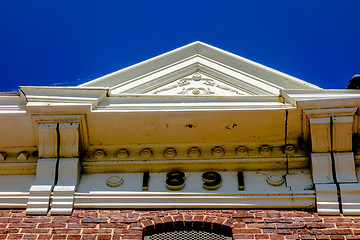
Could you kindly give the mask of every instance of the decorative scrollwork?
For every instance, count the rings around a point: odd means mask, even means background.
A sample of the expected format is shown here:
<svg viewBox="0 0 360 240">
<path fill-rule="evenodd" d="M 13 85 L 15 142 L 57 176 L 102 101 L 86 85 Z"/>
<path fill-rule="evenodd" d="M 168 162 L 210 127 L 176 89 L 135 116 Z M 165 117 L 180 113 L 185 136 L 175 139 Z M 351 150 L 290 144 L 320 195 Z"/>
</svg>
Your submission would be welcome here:
<svg viewBox="0 0 360 240">
<path fill-rule="evenodd" d="M 189 94 L 194 95 L 212 95 L 216 94 L 216 89 L 210 89 L 210 87 L 213 88 L 217 88 L 226 91 L 234 93 L 238 95 L 244 95 L 241 92 L 231 87 L 217 83 L 217 81 L 210 78 L 204 77 L 201 73 L 197 72 L 193 74 L 191 75 L 193 76 L 183 78 L 172 84 L 164 87 L 160 89 L 154 91 L 152 94 L 157 94 L 159 93 L 168 91 L 182 87 L 192 84 L 192 86 L 188 88 L 182 88 L 182 91 L 176 93 L 178 94 L 185 95 Z M 206 85 L 204 87 L 200 86 L 202 85 Z M 206 89 L 206 86 L 210 86 L 208 87 Z"/>
<path fill-rule="evenodd" d="M 215 84 L 214 80 L 208 79 L 203 79 L 203 84 L 206 85 L 210 86 L 214 86 Z"/>
</svg>

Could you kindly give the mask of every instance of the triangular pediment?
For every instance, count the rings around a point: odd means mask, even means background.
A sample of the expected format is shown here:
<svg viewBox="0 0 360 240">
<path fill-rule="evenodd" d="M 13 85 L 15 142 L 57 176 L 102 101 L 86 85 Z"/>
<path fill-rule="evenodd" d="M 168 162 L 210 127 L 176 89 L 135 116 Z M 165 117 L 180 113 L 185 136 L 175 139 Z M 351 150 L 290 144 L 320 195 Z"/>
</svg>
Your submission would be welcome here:
<svg viewBox="0 0 360 240">
<path fill-rule="evenodd" d="M 110 89 L 112 95 L 123 94 L 166 95 L 168 95 L 242 96 L 251 95 L 279 95 L 280 89 L 319 89 L 319 87 L 249 60 L 203 43 L 199 42 L 195 42 L 159 56 L 80 85 L 80 87 L 106 87 Z"/>
</svg>

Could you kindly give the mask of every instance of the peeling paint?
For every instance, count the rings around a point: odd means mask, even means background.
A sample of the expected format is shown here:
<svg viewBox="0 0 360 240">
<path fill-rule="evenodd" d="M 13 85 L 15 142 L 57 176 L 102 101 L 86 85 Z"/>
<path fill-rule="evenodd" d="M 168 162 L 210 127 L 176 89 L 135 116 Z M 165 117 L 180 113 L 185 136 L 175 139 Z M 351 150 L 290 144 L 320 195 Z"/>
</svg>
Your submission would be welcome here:
<svg viewBox="0 0 360 240">
<path fill-rule="evenodd" d="M 233 129 L 238 126 L 236 123 L 232 123 L 234 124 L 227 125 L 225 128 L 229 130 Z"/>
</svg>

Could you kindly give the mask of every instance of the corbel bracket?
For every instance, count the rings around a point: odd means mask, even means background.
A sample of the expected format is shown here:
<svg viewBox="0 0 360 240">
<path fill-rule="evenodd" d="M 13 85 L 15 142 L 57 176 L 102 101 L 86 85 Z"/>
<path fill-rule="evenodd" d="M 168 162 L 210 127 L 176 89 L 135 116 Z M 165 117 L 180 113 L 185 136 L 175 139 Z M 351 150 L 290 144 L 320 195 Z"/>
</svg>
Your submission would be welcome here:
<svg viewBox="0 0 360 240">
<path fill-rule="evenodd" d="M 30 190 L 30 194 L 27 205 L 26 213 L 29 214 L 42 215 L 46 215 L 48 211 L 50 202 L 51 193 L 55 182 L 56 168 L 57 158 L 51 158 L 47 159 L 38 159 L 37 165 L 36 178 L 35 183 L 31 186 Z"/>
<path fill-rule="evenodd" d="M 39 159 L 37 164 L 36 181 L 30 190 L 30 196 L 28 201 L 27 214 L 47 214 L 51 205 L 51 212 L 55 214 L 71 214 L 73 205 L 73 196 L 79 181 L 80 171 L 79 159 L 80 149 L 88 145 L 87 132 L 85 126 L 85 115 L 34 115 L 34 125 L 37 131 Z M 53 193 L 53 201 L 51 204 L 51 194 Z"/>
<path fill-rule="evenodd" d="M 311 156 L 312 175 L 316 191 L 316 201 L 319 214 L 330 215 L 345 213 L 349 214 L 352 210 L 347 208 L 349 199 L 348 195 L 341 192 L 346 187 L 340 187 L 345 183 L 347 190 L 351 182 L 355 186 L 358 181 L 356 176 L 355 169 L 354 155 L 352 151 L 352 136 L 358 130 L 354 127 L 355 115 L 357 108 L 341 108 L 337 109 L 327 109 L 303 110 L 304 118 L 304 138 L 311 140 L 312 151 Z"/>
<path fill-rule="evenodd" d="M 35 130 L 38 134 L 36 135 L 40 158 L 45 157 L 78 157 L 80 151 L 87 148 L 89 144 L 87 128 L 85 119 L 85 115 L 33 115 Z"/>
<path fill-rule="evenodd" d="M 53 191 L 53 195 L 51 207 L 51 214 L 60 214 L 69 215 L 72 213 L 74 200 L 74 194 L 78 185 L 80 176 L 80 163 L 79 158 L 59 158 L 58 177 L 58 181 Z"/>
</svg>

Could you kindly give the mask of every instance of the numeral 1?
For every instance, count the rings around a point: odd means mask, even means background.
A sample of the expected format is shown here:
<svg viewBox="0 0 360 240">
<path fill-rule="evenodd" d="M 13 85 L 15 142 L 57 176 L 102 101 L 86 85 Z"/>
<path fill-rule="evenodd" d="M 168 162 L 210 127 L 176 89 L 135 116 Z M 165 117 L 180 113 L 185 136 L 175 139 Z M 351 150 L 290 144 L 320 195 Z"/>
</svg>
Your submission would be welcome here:
<svg viewBox="0 0 360 240">
<path fill-rule="evenodd" d="M 143 173 L 143 177 L 142 190 L 144 191 L 148 191 L 148 187 L 149 179 L 150 175 L 149 177 L 149 172 L 145 172 Z"/>
<path fill-rule="evenodd" d="M 238 190 L 244 190 L 244 176 L 242 171 L 239 171 L 238 174 Z"/>
</svg>

